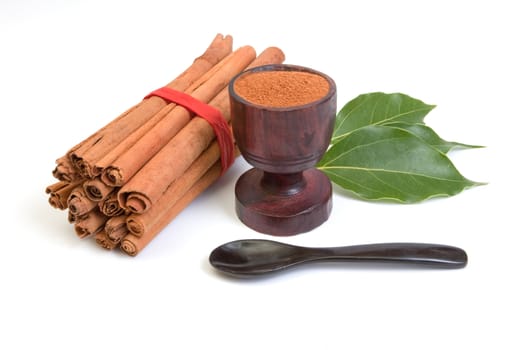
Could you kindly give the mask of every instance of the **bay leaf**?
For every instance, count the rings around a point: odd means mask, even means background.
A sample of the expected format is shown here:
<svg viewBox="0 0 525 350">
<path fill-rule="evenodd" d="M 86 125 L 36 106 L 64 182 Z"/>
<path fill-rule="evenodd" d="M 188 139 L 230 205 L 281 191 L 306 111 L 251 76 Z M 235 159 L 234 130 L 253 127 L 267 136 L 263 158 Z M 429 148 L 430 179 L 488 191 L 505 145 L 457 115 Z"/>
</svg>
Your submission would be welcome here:
<svg viewBox="0 0 525 350">
<path fill-rule="evenodd" d="M 447 141 L 443 139 L 431 128 L 424 124 L 420 123 L 411 124 L 407 123 L 390 123 L 386 126 L 392 127 L 399 128 L 407 131 L 420 138 L 428 144 L 436 148 L 444 153 L 448 153 L 452 149 L 458 148 L 462 149 L 471 148 L 481 148 L 484 146 L 466 144 L 457 142 Z"/>
<path fill-rule="evenodd" d="M 416 123 L 423 123 L 424 117 L 436 106 L 426 104 L 419 100 L 404 94 L 398 93 L 387 94 L 380 92 L 376 92 L 361 95 L 350 101 L 337 113 L 336 117 L 334 130 L 331 143 L 335 143 L 351 133 L 363 127 L 370 125 L 384 125 L 390 123 L 402 122 L 411 124 Z"/>
<path fill-rule="evenodd" d="M 482 184 L 467 179 L 461 175 L 445 154 L 408 131 L 401 128 L 391 127 L 380 125 L 368 125 L 352 131 L 351 136 L 341 137 L 339 141 L 330 147 L 316 167 L 322 171 L 330 178 L 332 182 L 364 199 L 371 200 L 391 200 L 406 203 L 415 203 L 434 197 L 455 195 L 467 188 Z"/>
</svg>

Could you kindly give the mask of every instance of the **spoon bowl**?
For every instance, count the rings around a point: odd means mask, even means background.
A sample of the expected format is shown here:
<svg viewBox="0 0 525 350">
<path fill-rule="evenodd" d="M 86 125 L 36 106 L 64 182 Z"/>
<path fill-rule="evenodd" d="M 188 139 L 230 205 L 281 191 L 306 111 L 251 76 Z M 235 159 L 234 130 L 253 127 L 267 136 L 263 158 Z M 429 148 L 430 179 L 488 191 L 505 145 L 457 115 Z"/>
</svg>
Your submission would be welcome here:
<svg viewBox="0 0 525 350">
<path fill-rule="evenodd" d="M 451 246 L 438 244 L 420 243 L 384 243 L 321 248 L 302 247 L 264 239 L 249 239 L 229 242 L 214 249 L 210 254 L 209 261 L 212 266 L 220 271 L 234 276 L 243 277 L 255 276 L 278 271 L 298 264 L 315 261 L 341 261 L 364 262 L 401 263 L 443 268 L 461 268 L 467 265 L 467 255 L 464 250 Z"/>
</svg>

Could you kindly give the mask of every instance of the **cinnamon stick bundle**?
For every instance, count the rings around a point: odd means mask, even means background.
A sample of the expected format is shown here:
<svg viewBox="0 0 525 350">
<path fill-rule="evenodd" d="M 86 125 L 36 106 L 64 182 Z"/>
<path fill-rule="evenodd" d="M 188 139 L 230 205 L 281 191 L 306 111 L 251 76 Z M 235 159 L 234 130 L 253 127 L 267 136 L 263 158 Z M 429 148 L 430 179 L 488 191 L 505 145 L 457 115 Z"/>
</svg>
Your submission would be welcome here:
<svg viewBox="0 0 525 350">
<path fill-rule="evenodd" d="M 105 249 L 119 248 L 128 255 L 135 256 L 173 219 L 222 174 L 221 151 L 212 126 L 204 118 L 195 118 L 193 113 L 184 107 L 152 95 L 133 106 L 93 134 L 67 151 L 65 155 L 56 160 L 56 166 L 52 173 L 59 181 L 46 187 L 51 207 L 68 210 L 68 220 L 79 238 L 93 237 L 97 245 Z M 232 78 L 243 70 L 260 65 L 284 62 L 284 55 L 279 48 L 269 47 L 257 56 L 252 46 L 244 46 L 232 51 L 232 37 L 218 34 L 203 54 L 194 60 L 191 66 L 166 86 L 190 96 L 219 110 L 226 123 L 230 121 L 230 109 L 227 85 Z"/>
<path fill-rule="evenodd" d="M 97 175 L 97 169 L 94 168 L 95 163 L 109 153 L 112 148 L 116 146 L 132 132 L 142 125 L 156 113 L 168 104 L 165 100 L 159 97 L 153 96 L 150 98 L 146 99 L 129 109 L 106 126 L 70 150 L 68 154 L 72 162 L 83 176 L 91 178 Z M 190 67 L 171 82 L 167 86 L 177 90 L 183 91 L 191 85 L 231 52 L 232 48 L 232 40 L 231 36 L 224 37 L 219 34 L 214 39 L 204 54 L 198 57 Z"/>
</svg>

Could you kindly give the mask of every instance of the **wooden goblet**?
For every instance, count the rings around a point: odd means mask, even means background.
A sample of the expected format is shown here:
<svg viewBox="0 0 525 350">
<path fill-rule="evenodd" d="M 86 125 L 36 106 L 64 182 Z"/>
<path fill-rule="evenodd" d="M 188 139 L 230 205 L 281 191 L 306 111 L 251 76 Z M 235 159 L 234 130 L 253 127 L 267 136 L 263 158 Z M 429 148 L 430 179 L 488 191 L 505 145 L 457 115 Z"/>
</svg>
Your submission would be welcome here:
<svg viewBox="0 0 525 350">
<path fill-rule="evenodd" d="M 229 88 L 233 131 L 236 142 L 242 155 L 254 167 L 240 176 L 235 185 L 236 213 L 242 222 L 258 232 L 279 236 L 287 236 L 309 231 L 326 221 L 330 214 L 332 206 L 332 186 L 327 176 L 314 167 L 328 148 L 333 131 L 336 112 L 336 87 L 334 81 L 326 75 L 306 67 L 280 64 L 253 68 L 239 74 L 230 83 Z M 271 95 L 266 98 L 278 100 L 289 94 L 300 94 L 307 90 L 286 83 L 287 76 L 293 78 L 294 73 L 316 75 L 318 80 L 322 80 L 326 91 L 314 100 L 289 105 L 285 102 L 280 105 L 271 103 L 263 104 L 240 94 L 240 82 L 244 80 L 243 90 L 250 89 L 257 79 L 246 79 L 247 75 L 264 73 L 262 72 L 286 72 L 280 81 L 266 87 L 254 86 L 252 92 Z M 295 91 L 289 91 L 295 87 Z"/>
</svg>

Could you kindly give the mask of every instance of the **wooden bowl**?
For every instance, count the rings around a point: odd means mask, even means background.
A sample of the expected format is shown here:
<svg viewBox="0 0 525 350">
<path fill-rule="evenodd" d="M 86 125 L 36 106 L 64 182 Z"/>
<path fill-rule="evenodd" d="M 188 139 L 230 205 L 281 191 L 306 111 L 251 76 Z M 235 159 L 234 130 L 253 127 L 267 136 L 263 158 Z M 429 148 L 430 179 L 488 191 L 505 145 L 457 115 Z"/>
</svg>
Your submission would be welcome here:
<svg viewBox="0 0 525 350">
<path fill-rule="evenodd" d="M 329 145 L 334 126 L 336 111 L 336 87 L 334 81 L 326 75 L 309 68 L 291 65 L 277 64 L 253 68 L 239 74 L 230 82 L 229 87 L 233 131 L 236 142 L 242 155 L 254 168 L 246 172 L 238 179 L 235 187 L 236 205 L 236 212 L 242 222 L 256 231 L 272 235 L 287 236 L 310 231 L 328 219 L 332 206 L 332 184 L 325 174 L 315 168 Z M 247 76 L 270 72 L 282 72 L 273 75 L 280 75 L 280 80 L 267 87 L 270 99 L 278 100 L 286 94 L 302 94 L 309 89 L 286 83 L 297 75 L 312 75 L 325 86 L 321 95 L 313 100 L 308 100 L 308 96 L 300 96 L 306 102 L 294 105 L 267 103 L 247 99 L 246 94 L 240 94 L 241 86 L 243 91 L 257 92 L 260 88 L 257 76 Z"/>
</svg>

